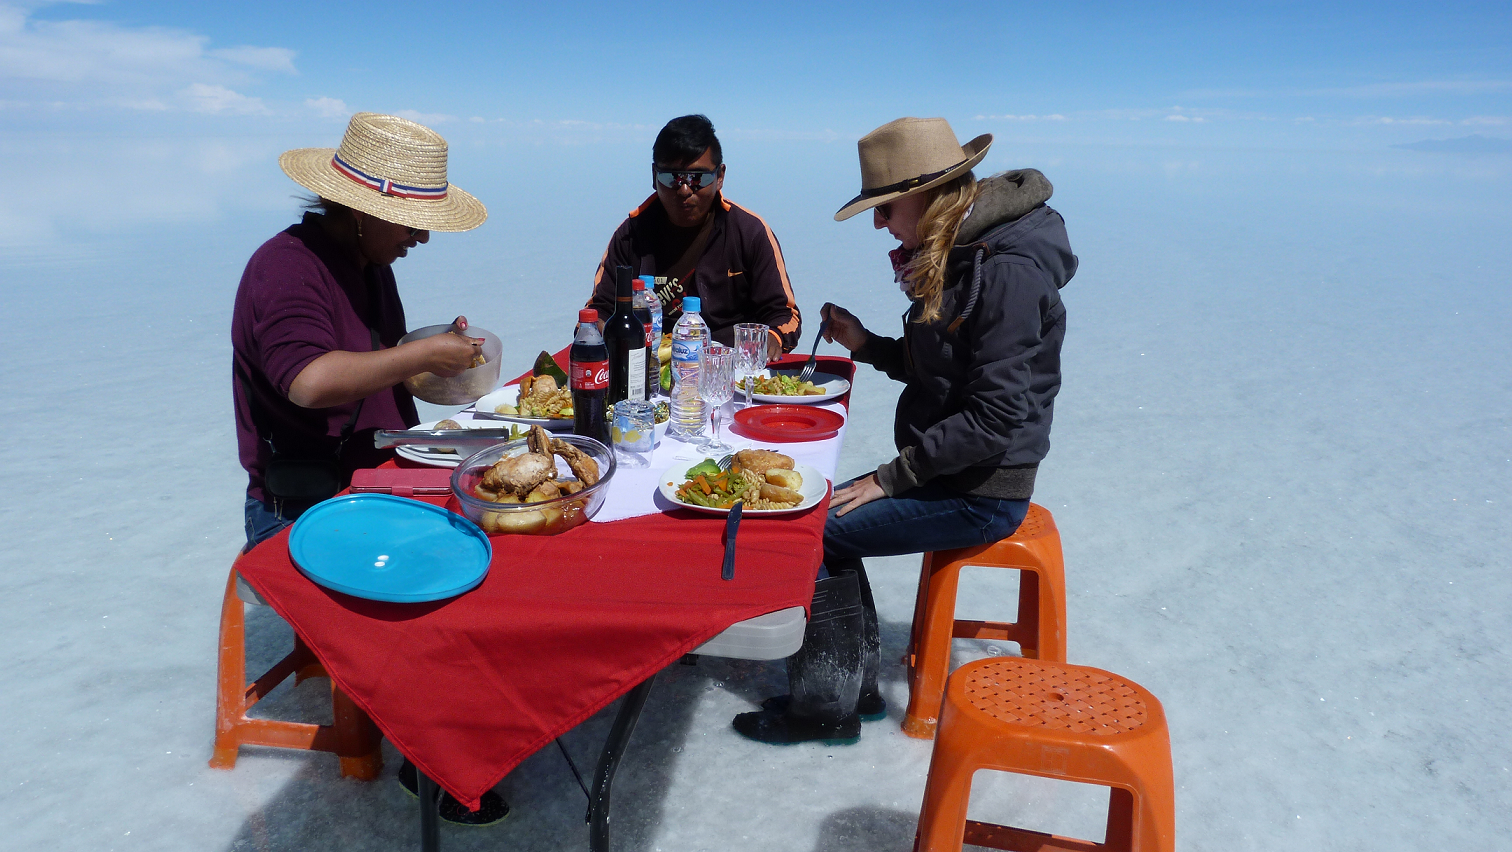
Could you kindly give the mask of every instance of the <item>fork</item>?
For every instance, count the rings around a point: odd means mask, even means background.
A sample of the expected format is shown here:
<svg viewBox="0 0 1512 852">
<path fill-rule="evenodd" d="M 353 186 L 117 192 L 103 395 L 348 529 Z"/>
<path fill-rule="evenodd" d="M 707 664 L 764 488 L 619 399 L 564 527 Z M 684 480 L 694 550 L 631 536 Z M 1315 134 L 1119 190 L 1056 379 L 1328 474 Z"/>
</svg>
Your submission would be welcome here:
<svg viewBox="0 0 1512 852">
<path fill-rule="evenodd" d="M 728 454 L 717 460 L 717 465 L 721 471 L 728 470 L 733 462 L 734 454 Z"/>
<path fill-rule="evenodd" d="M 812 379 L 815 372 L 817 347 L 823 338 L 829 324 L 828 319 L 825 319 L 821 324 L 815 339 L 813 347 L 807 361 L 799 374 L 799 382 L 806 382 Z"/>
</svg>

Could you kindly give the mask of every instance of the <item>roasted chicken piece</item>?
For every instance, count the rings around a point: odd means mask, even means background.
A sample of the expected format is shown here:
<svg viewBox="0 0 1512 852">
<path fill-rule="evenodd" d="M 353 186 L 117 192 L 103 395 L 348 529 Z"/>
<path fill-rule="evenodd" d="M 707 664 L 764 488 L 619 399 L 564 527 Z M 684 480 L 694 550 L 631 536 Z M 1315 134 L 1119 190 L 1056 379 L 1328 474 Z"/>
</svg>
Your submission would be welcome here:
<svg viewBox="0 0 1512 852">
<path fill-rule="evenodd" d="M 599 481 L 599 469 L 596 461 L 573 445 L 560 439 L 552 439 L 551 444 L 552 451 L 565 460 L 577 478 L 586 486 L 592 486 Z"/>
<path fill-rule="evenodd" d="M 550 458 L 553 451 L 553 440 L 549 433 L 540 425 L 532 425 L 527 433 L 526 438 L 529 452 Z"/>
<path fill-rule="evenodd" d="M 731 468 L 737 471 L 748 471 L 763 479 L 767 470 L 773 468 L 792 470 L 795 464 L 794 460 L 790 457 L 774 451 L 758 449 L 742 449 L 735 454 Z"/>
<path fill-rule="evenodd" d="M 520 385 L 520 395 L 522 399 L 528 396 L 540 399 L 547 398 L 559 390 L 555 378 L 549 375 L 542 375 L 538 376 L 528 376 L 522 379 Z"/>
<path fill-rule="evenodd" d="M 498 494 L 510 494 L 521 496 L 528 494 L 543 482 L 556 477 L 556 466 L 552 456 L 529 452 L 500 460 L 485 472 L 479 487 Z"/>
<path fill-rule="evenodd" d="M 526 438 L 527 452 L 500 460 L 485 472 L 476 489 L 479 497 L 500 502 L 505 495 L 525 498 L 523 502 L 540 502 L 558 497 L 565 490 L 574 493 L 582 487 L 599 482 L 599 469 L 596 461 L 568 442 L 553 438 L 542 426 L 531 426 Z M 565 460 L 580 483 L 566 483 L 567 488 L 554 482 L 558 473 L 554 456 L 559 456 Z"/>
</svg>

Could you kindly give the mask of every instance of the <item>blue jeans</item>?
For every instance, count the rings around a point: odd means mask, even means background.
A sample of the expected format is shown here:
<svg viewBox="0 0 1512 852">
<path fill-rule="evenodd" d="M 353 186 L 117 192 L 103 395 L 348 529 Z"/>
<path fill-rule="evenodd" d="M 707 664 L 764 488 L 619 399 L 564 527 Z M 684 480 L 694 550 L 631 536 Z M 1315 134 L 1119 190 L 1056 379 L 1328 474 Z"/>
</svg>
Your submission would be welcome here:
<svg viewBox="0 0 1512 852">
<path fill-rule="evenodd" d="M 312 504 L 306 503 L 295 504 L 289 501 L 272 501 L 265 503 L 249 496 L 246 501 L 244 513 L 247 543 L 243 550 L 244 553 L 250 551 L 254 546 L 276 534 L 293 523 Z"/>
<path fill-rule="evenodd" d="M 831 507 L 824 530 L 824 563 L 832 573 L 855 566 L 862 557 L 899 555 L 974 546 L 1000 540 L 1013 534 L 1027 514 L 1029 501 L 967 496 L 948 490 L 936 483 L 928 483 L 899 495 L 877 499 L 841 516 Z"/>
<path fill-rule="evenodd" d="M 841 693 L 845 679 L 859 676 L 861 684 L 858 704 L 825 705 L 824 716 L 843 719 L 858 711 L 869 718 L 886 710 L 877 687 L 880 670 L 880 629 L 875 603 L 862 558 L 946 550 L 994 542 L 1012 535 L 1026 516 L 1030 501 L 966 496 L 929 483 L 896 496 L 878 499 L 850 511 L 842 517 L 831 507 L 824 530 L 824 562 L 819 579 L 854 572 L 863 613 L 860 636 L 841 630 L 815 630 L 812 620 L 801 649 L 788 661 L 789 681 L 793 697 L 787 712 L 792 716 L 815 715 L 821 697 Z M 844 660 L 860 660 L 861 672 L 843 670 Z M 831 683 L 817 676 L 800 672 L 829 672 Z M 859 655 L 850 649 L 850 643 L 861 643 Z M 815 610 L 814 620 L 828 616 Z"/>
</svg>

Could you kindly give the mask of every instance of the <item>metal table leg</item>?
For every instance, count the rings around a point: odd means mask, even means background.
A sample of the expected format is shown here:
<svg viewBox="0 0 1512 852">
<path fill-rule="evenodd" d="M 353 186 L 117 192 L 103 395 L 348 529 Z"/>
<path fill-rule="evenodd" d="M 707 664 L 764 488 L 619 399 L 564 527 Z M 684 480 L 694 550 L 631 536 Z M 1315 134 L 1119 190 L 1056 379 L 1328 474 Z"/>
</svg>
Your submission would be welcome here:
<svg viewBox="0 0 1512 852">
<path fill-rule="evenodd" d="M 436 782 L 417 768 L 417 789 L 420 810 L 421 844 L 421 852 L 439 852 L 439 816 L 438 812 L 440 791 Z"/>
<path fill-rule="evenodd" d="M 594 775 L 593 789 L 586 818 L 590 828 L 590 852 L 610 852 L 610 789 L 615 772 L 643 708 L 655 678 L 654 674 L 626 694 L 613 724 Z"/>
</svg>

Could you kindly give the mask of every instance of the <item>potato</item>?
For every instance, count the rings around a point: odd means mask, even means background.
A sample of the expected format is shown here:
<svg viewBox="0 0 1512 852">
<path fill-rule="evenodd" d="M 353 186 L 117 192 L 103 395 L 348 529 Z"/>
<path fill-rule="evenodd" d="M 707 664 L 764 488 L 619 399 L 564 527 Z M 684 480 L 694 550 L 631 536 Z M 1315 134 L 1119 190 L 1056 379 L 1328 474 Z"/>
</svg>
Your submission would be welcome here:
<svg viewBox="0 0 1512 852">
<path fill-rule="evenodd" d="M 768 468 L 765 473 L 765 478 L 768 483 L 795 491 L 801 488 L 803 481 L 801 475 L 794 470 L 778 468 Z"/>
<path fill-rule="evenodd" d="M 538 511 L 511 513 L 489 513 L 484 516 L 485 522 L 492 520 L 492 531 L 485 525 L 485 531 L 500 534 L 528 534 L 536 532 L 545 527 L 548 519 L 542 512 Z"/>
<path fill-rule="evenodd" d="M 522 502 L 529 503 L 536 503 L 554 499 L 561 496 L 561 486 L 553 480 L 547 479 L 530 492 Z"/>
<path fill-rule="evenodd" d="M 793 490 L 768 483 L 761 486 L 760 495 L 762 499 L 776 502 L 793 503 L 801 503 L 803 498 L 801 494 Z"/>
</svg>

